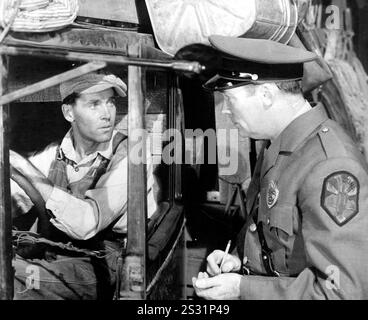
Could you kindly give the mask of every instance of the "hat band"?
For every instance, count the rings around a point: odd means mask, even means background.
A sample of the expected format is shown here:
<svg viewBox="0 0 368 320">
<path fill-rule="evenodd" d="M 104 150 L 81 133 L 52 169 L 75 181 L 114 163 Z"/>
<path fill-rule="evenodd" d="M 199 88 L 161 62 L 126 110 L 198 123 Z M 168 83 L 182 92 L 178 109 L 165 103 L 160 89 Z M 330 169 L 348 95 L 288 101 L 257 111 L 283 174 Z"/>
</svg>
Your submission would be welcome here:
<svg viewBox="0 0 368 320">
<path fill-rule="evenodd" d="M 261 77 L 257 74 L 237 72 L 228 72 L 224 71 L 217 74 L 206 82 L 202 87 L 209 91 L 222 91 L 234 88 L 251 84 L 257 85 L 265 83 L 273 83 L 282 82 L 297 81 L 302 79 L 303 75 L 300 69 L 296 68 L 294 74 L 289 74 L 289 77 L 284 77 L 282 74 L 278 77 L 269 77 L 265 74 Z"/>
<path fill-rule="evenodd" d="M 223 75 L 216 74 L 215 76 L 210 79 L 204 84 L 201 86 L 205 89 L 209 91 L 221 91 L 233 88 L 250 84 L 255 84 L 256 82 L 251 80 L 251 78 L 245 79 L 247 78 L 237 79 L 236 79 L 228 77 L 221 76 Z"/>
</svg>

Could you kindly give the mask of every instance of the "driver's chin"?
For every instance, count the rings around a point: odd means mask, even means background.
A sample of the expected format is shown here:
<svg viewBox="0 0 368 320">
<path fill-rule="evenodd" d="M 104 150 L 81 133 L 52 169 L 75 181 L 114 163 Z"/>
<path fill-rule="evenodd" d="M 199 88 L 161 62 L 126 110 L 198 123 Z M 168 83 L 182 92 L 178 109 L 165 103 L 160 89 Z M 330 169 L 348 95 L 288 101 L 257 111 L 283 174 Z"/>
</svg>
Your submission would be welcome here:
<svg viewBox="0 0 368 320">
<path fill-rule="evenodd" d="M 113 131 L 110 131 L 112 132 L 101 134 L 99 134 L 99 135 L 95 137 L 95 141 L 98 143 L 105 143 L 110 141 L 112 137 L 113 133 Z"/>
</svg>

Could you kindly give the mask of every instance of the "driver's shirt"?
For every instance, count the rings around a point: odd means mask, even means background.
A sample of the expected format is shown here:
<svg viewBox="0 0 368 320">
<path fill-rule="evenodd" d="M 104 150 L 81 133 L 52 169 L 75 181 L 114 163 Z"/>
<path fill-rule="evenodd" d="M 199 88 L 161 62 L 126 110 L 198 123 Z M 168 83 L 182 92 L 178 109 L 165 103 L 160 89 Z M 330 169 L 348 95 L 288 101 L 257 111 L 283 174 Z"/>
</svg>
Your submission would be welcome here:
<svg viewBox="0 0 368 320">
<path fill-rule="evenodd" d="M 101 157 L 106 158 L 110 161 L 106 171 L 99 179 L 93 189 L 87 190 L 83 196 L 73 194 L 55 185 L 46 205 L 46 209 L 50 210 L 55 218 L 51 220 L 53 225 L 74 239 L 86 240 L 92 237 L 118 219 L 119 219 L 112 229 L 116 232 L 125 233 L 127 229 L 127 217 L 126 213 L 127 195 L 127 162 L 126 151 L 119 147 L 113 155 L 113 139 L 118 131 L 114 131 L 112 139 L 108 142 L 100 145 L 95 152 L 78 161 L 72 140 L 72 131 L 69 131 L 62 140 L 60 148 L 64 156 L 69 160 L 66 168 L 67 178 L 70 184 L 79 181 L 94 167 L 98 167 Z M 41 152 L 28 158 L 44 175 L 48 176 L 52 162 L 55 158 L 58 146 L 54 143 Z M 149 218 L 157 208 L 153 193 L 153 187 L 154 181 L 153 177 L 151 157 L 147 156 L 147 205 Z M 24 192 L 12 181 L 11 185 L 12 197 L 22 212 L 27 212 L 33 205 Z M 148 143 L 147 149 L 151 148 Z M 149 150 L 146 155 L 150 155 Z"/>
</svg>

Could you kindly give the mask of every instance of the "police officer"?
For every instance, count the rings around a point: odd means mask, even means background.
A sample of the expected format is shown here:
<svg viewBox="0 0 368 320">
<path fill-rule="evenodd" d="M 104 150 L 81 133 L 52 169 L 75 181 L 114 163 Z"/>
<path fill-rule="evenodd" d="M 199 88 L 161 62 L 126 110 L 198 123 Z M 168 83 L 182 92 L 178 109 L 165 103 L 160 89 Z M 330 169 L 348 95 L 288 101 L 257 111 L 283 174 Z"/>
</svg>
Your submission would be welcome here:
<svg viewBox="0 0 368 320">
<path fill-rule="evenodd" d="M 304 98 L 301 91 L 301 80 L 303 76 L 303 64 L 316 58 L 313 53 L 271 41 L 264 40 L 211 36 L 210 43 L 222 56 L 217 74 L 205 84 L 205 88 L 219 92 L 223 98 L 223 112 L 229 116 L 242 134 L 255 139 L 267 141 L 260 152 L 251 184 L 247 192 L 247 222 L 240 233 L 237 248 L 233 253 L 227 255 L 218 249 L 207 257 L 207 270 L 192 279 L 196 294 L 204 299 L 359 299 L 368 298 L 368 278 L 366 273 L 368 260 L 368 177 L 367 164 L 351 139 L 336 122 L 329 119 L 322 105 L 312 107 Z"/>
</svg>

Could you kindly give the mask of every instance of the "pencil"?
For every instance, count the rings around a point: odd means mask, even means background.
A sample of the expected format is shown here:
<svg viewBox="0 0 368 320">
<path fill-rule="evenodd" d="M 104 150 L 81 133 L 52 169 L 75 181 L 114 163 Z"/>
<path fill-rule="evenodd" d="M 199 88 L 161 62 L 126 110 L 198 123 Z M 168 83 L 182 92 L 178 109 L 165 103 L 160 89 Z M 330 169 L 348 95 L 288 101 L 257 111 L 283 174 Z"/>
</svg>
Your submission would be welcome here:
<svg viewBox="0 0 368 320">
<path fill-rule="evenodd" d="M 231 244 L 231 240 L 229 240 L 226 247 L 224 256 L 223 256 L 220 266 L 220 273 L 222 273 L 222 268 L 225 261 L 229 252 Z"/>
</svg>

